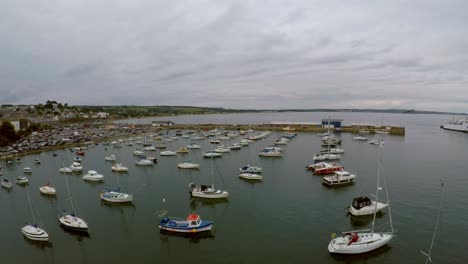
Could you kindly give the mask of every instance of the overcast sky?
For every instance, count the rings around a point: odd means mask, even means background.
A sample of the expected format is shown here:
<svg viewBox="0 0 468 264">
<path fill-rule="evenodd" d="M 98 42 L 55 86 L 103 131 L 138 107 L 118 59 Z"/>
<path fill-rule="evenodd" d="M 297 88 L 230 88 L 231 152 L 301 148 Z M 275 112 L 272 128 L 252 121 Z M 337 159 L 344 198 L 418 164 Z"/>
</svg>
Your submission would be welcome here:
<svg viewBox="0 0 468 264">
<path fill-rule="evenodd" d="M 28 0 L 2 0 L 0 6 L 0 103 L 26 104 L 44 102 L 49 99 L 75 104 L 187 105 L 238 108 L 408 108 L 427 110 L 468 112 L 468 1 L 415 0 L 407 1 L 329 1 L 293 0 L 277 1 L 228 1 L 88 0 Z"/>
</svg>

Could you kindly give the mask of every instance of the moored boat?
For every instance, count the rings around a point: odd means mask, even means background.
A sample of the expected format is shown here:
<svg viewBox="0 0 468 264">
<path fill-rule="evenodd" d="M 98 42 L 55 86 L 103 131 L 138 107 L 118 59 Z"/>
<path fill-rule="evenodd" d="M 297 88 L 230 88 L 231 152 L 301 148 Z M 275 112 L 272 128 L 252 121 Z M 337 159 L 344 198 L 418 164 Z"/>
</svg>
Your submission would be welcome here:
<svg viewBox="0 0 468 264">
<path fill-rule="evenodd" d="M 309 165 L 305 168 L 309 171 L 312 171 L 313 173 L 318 175 L 329 174 L 335 173 L 337 171 L 341 171 L 345 168 L 344 167 L 336 163 L 319 162 L 319 163 Z"/>
<path fill-rule="evenodd" d="M 337 171 L 333 173 L 335 174 L 334 175 L 328 176 L 323 177 L 322 182 L 323 180 L 323 184 L 330 186 L 336 186 L 348 184 L 352 183 L 353 181 L 356 177 L 357 176 L 346 171 Z"/>
<path fill-rule="evenodd" d="M 239 177 L 244 179 L 251 180 L 262 180 L 263 178 L 263 176 L 259 174 L 255 173 L 243 173 L 239 174 Z"/>
<path fill-rule="evenodd" d="M 177 165 L 178 168 L 185 169 L 199 169 L 200 165 L 200 164 L 193 163 L 189 162 L 182 162 Z"/>
<path fill-rule="evenodd" d="M 127 172 L 128 170 L 128 168 L 124 166 L 120 163 L 118 163 L 111 167 L 112 171 L 119 172 Z"/>
<path fill-rule="evenodd" d="M 49 195 L 55 195 L 56 193 L 56 189 L 49 185 L 49 183 L 48 183 L 45 185 L 40 187 L 39 189 L 42 194 Z"/>
<path fill-rule="evenodd" d="M 106 188 L 104 191 L 100 192 L 100 198 L 105 201 L 115 203 L 125 203 L 132 202 L 133 200 L 133 195 L 128 194 L 126 193 L 120 192 L 120 188 L 118 188 L 114 190 Z"/>
<path fill-rule="evenodd" d="M 169 217 L 165 216 L 160 222 L 158 227 L 162 230 L 179 233 L 196 233 L 209 231 L 213 229 L 214 222 L 210 221 L 201 220 L 201 218 L 196 214 L 190 214 L 186 219 L 174 218 Z"/>
<path fill-rule="evenodd" d="M 88 224 L 81 218 L 77 216 L 76 216 L 74 212 L 70 213 L 63 211 L 64 212 L 60 215 L 58 220 L 61 225 L 66 228 L 72 230 L 76 231 L 87 232 L 88 228 Z"/>
<path fill-rule="evenodd" d="M 98 173 L 94 170 L 89 170 L 87 174 L 85 174 L 82 178 L 83 180 L 94 181 L 103 181 L 104 176 Z"/>
<path fill-rule="evenodd" d="M 28 224 L 21 228 L 21 231 L 25 237 L 31 240 L 38 241 L 47 241 L 49 240 L 49 236 L 47 232 L 35 225 Z"/>
</svg>

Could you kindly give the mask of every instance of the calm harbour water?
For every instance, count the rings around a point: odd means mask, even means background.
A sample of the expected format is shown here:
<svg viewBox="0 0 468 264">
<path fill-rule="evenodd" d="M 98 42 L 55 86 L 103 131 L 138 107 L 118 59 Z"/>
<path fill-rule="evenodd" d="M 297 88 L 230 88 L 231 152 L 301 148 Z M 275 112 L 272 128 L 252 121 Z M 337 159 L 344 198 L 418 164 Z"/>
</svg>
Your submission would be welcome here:
<svg viewBox="0 0 468 264">
<path fill-rule="evenodd" d="M 305 171 L 304 167 L 311 163 L 312 153 L 320 151 L 320 137 L 312 133 L 301 133 L 284 148 L 284 157 L 279 159 L 260 158 L 256 155 L 260 149 L 271 144 L 283 132 L 275 132 L 265 139 L 215 160 L 215 185 L 230 191 L 229 199 L 224 202 L 206 202 L 189 198 L 188 187 L 189 182 L 211 183 L 211 161 L 202 159 L 202 151 L 213 148 L 207 140 L 200 142 L 203 150 L 193 150 L 188 154 L 175 157 L 159 157 L 159 163 L 151 168 L 135 166 L 133 152 L 139 146 L 116 148 L 101 145 L 88 149 L 83 160 L 85 170 L 95 169 L 106 177 L 104 183 L 94 184 L 81 180 L 82 174 L 65 175 L 58 172 L 63 162 L 68 166 L 76 155 L 68 150 L 56 151 L 58 157 L 53 157 L 51 152 L 23 157 L 20 165 L 8 165 L 2 160 L 3 175 L 12 181 L 19 175 L 23 175 L 22 168 L 29 165 L 33 170 L 28 187 L 14 186 L 12 191 L 0 190 L 0 202 L 2 234 L 0 243 L 3 247 L 2 263 L 153 263 L 158 262 L 181 263 L 187 262 L 208 263 L 424 263 L 425 257 L 418 250 L 427 250 L 432 236 L 439 199 L 440 180 L 444 178 L 446 183 L 441 221 L 432 255 L 433 263 L 467 263 L 468 259 L 463 240 L 468 234 L 468 214 L 463 213 L 468 204 L 468 134 L 441 130 L 439 126 L 450 120 L 452 116 L 384 114 L 383 124 L 406 126 L 406 136 L 386 136 L 383 152 L 383 166 L 392 206 L 392 214 L 397 235 L 387 246 L 369 254 L 354 256 L 335 256 L 328 253 L 327 248 L 331 233 L 370 227 L 371 219 L 353 219 L 346 215 L 345 209 L 351 202 L 353 197 L 375 192 L 378 148 L 366 143 L 352 141 L 352 134 L 340 134 L 346 153 L 342 155 L 341 163 L 349 171 L 357 174 L 356 182 L 350 186 L 331 189 L 321 185 L 321 178 Z M 333 118 L 343 118 L 345 124 L 358 123 L 381 124 L 381 114 L 361 113 L 260 113 L 252 114 L 206 115 L 162 118 L 180 123 L 267 123 L 271 121 L 297 121 L 318 122 L 329 115 Z M 184 217 L 193 211 L 200 214 L 202 218 L 215 221 L 216 231 L 213 237 L 190 238 L 161 234 L 157 228 L 159 212 L 166 208 L 170 215 Z M 85 219 L 90 227 L 89 237 L 65 232 L 57 223 L 57 215 L 63 209 L 70 209 L 70 201 L 66 192 L 65 177 L 68 177 L 76 213 Z M 26 190 L 29 194 L 36 215 L 51 237 L 51 245 L 45 246 L 31 243 L 21 236 L 20 225 L 32 219 L 28 206 Z M 101 203 L 98 193 L 103 187 L 117 187 L 129 193 L 135 193 L 134 206 L 118 206 Z M 249 183 L 238 178 L 238 168 L 247 163 L 258 163 L 263 169 L 264 180 L 260 183 Z M 104 161 L 104 157 L 113 153 L 130 169 L 127 174 L 111 173 L 111 163 Z M 48 181 L 58 189 L 57 198 L 48 198 L 40 195 L 38 188 Z M 189 159 L 202 165 L 199 171 L 177 170 L 176 163 Z M 388 230 L 388 213 L 377 218 L 376 225 L 378 230 Z M 191 141 L 183 138 L 168 144 L 168 149 L 175 150 Z M 156 119 L 138 119 L 129 122 L 149 122 Z M 32 161 L 38 157 L 43 164 L 35 165 Z M 238 137 L 228 143 L 239 142 Z"/>
</svg>

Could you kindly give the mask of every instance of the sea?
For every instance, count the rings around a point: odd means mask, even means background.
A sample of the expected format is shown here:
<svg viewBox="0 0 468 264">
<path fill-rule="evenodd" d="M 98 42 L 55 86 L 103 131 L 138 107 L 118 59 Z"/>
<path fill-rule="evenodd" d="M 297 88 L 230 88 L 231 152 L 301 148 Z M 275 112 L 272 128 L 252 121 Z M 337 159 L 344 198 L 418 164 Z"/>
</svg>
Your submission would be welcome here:
<svg viewBox="0 0 468 264">
<path fill-rule="evenodd" d="M 173 157 L 158 156 L 160 151 L 147 153 L 158 158 L 158 163 L 150 167 L 140 167 L 135 164 L 137 158 L 131 153 L 142 145 L 125 146 L 117 148 L 100 143 L 88 149 L 82 159 L 84 173 L 63 174 L 58 171 L 61 166 L 70 166 L 76 156 L 73 149 L 56 150 L 22 157 L 21 162 L 10 165 L 0 160 L 2 177 L 14 182 L 17 176 L 27 176 L 30 184 L 25 187 L 14 184 L 12 191 L 1 188 L 0 195 L 2 263 L 237 263 L 425 263 L 426 257 L 420 251 L 428 252 L 434 233 L 436 220 L 440 207 L 440 219 L 431 254 L 432 263 L 468 263 L 468 254 L 464 240 L 468 235 L 468 134 L 444 130 L 439 127 L 453 119 L 447 115 L 334 112 L 281 112 L 177 116 L 121 120 L 120 123 L 150 123 L 156 120 L 169 120 L 179 124 L 268 124 L 272 122 L 321 122 L 321 118 L 343 119 L 343 125 L 364 124 L 403 126 L 406 130 L 406 135 L 375 135 L 385 142 L 381 150 L 381 179 L 379 201 L 386 202 L 386 190 L 391 209 L 377 215 L 375 222 L 375 231 L 390 232 L 392 219 L 395 236 L 388 245 L 369 253 L 358 255 L 331 255 L 326 248 L 333 234 L 339 235 L 343 232 L 371 228 L 372 217 L 357 218 L 347 215 L 347 208 L 355 197 L 376 194 L 380 147 L 363 142 L 353 141 L 350 133 L 339 133 L 344 151 L 339 162 L 348 171 L 358 176 L 352 185 L 333 188 L 323 186 L 321 177 L 304 170 L 312 161 L 312 156 L 321 150 L 321 138 L 315 133 L 300 133 L 283 148 L 283 158 L 261 158 L 258 153 L 286 133 L 281 131 L 272 132 L 269 137 L 213 160 L 203 158 L 202 153 L 214 148 L 208 140 L 196 141 L 203 148 Z M 159 232 L 158 225 L 162 215 L 185 217 L 192 213 L 200 214 L 200 218 L 216 222 L 213 233 L 183 237 Z M 229 191 L 228 199 L 221 201 L 207 201 L 189 197 L 190 182 L 208 184 Z M 85 235 L 67 231 L 58 224 L 58 216 L 63 209 L 73 211 L 88 222 L 89 232 Z M 118 188 L 135 196 L 132 204 L 118 205 L 102 202 L 98 194 L 105 188 Z M 24 238 L 20 230 L 25 223 L 37 223 L 50 234 L 50 243 L 36 243 Z M 263 167 L 263 182 L 246 181 L 239 178 L 239 168 L 247 164 Z M 110 154 L 116 155 L 119 162 L 128 167 L 128 173 L 112 173 L 112 163 L 103 159 Z M 92 183 L 81 178 L 89 170 L 95 170 L 104 175 L 104 183 Z M 57 188 L 57 197 L 51 198 L 40 194 L 39 187 L 47 183 Z M 177 162 L 191 161 L 202 165 L 198 171 L 177 169 Z M 169 151 L 191 143 L 190 139 L 180 138 L 166 144 Z M 226 145 L 239 142 L 241 137 L 224 141 Z M 23 167 L 32 167 L 32 174 L 23 174 Z M 169 131 L 163 137 L 174 137 L 174 131 Z M 41 165 L 34 164 L 33 159 L 40 159 Z M 154 140 L 153 145 L 162 143 Z"/>
</svg>

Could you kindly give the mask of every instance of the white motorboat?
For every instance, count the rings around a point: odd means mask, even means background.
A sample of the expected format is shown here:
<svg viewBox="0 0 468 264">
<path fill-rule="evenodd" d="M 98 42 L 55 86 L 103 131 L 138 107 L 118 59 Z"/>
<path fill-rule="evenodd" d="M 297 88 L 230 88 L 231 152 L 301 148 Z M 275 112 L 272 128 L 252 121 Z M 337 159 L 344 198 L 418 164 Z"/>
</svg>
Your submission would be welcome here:
<svg viewBox="0 0 468 264">
<path fill-rule="evenodd" d="M 447 124 L 440 127 L 443 129 L 457 131 L 464 132 L 468 132 L 468 117 L 463 118 L 457 120 L 453 120 Z"/>
<path fill-rule="evenodd" d="M 81 218 L 77 216 L 76 216 L 74 212 L 70 213 L 69 213 L 65 211 L 59 216 L 59 221 L 62 226 L 68 229 L 76 231 L 87 232 L 88 228 L 88 224 Z"/>
<path fill-rule="evenodd" d="M 266 157 L 282 157 L 282 153 L 278 151 L 264 151 L 266 150 L 259 152 L 259 156 Z"/>
<path fill-rule="evenodd" d="M 137 150 L 136 149 L 133 153 L 134 156 L 146 156 L 146 155 L 143 151 Z"/>
<path fill-rule="evenodd" d="M 184 169 L 199 169 L 200 165 L 200 164 L 193 163 L 189 162 L 182 162 L 184 163 L 180 163 L 176 166 L 179 168 Z"/>
<path fill-rule="evenodd" d="M 119 172 L 127 172 L 128 170 L 128 168 L 124 166 L 120 163 L 118 163 L 111 167 L 112 171 Z"/>
<path fill-rule="evenodd" d="M 201 198 L 218 199 L 223 198 L 227 198 L 229 194 L 227 191 L 219 190 L 220 189 L 215 189 L 213 185 L 210 186 L 206 185 L 195 185 L 194 183 L 190 183 L 189 185 L 191 196 Z"/>
<path fill-rule="evenodd" d="M 79 157 L 75 157 L 74 160 L 75 162 L 79 162 L 79 163 L 83 160 Z"/>
<path fill-rule="evenodd" d="M 69 167 L 63 167 L 58 170 L 62 173 L 71 173 L 74 171 Z"/>
<path fill-rule="evenodd" d="M 73 162 L 71 166 L 70 165 L 70 169 L 74 172 L 79 172 L 83 170 L 83 169 L 82 165 L 78 162 Z"/>
<path fill-rule="evenodd" d="M 328 176 L 323 177 L 323 184 L 330 186 L 336 186 L 348 184 L 352 183 L 356 176 L 355 174 L 350 174 L 349 172 L 345 171 L 336 171 L 335 170 L 334 175 Z"/>
<path fill-rule="evenodd" d="M 133 195 L 131 195 L 126 193 L 120 192 L 120 188 L 116 189 L 117 190 L 106 189 L 100 193 L 100 198 L 105 201 L 109 202 L 118 203 L 123 203 L 132 202 L 133 200 Z"/>
<path fill-rule="evenodd" d="M 312 161 L 316 161 L 333 160 L 337 160 L 341 158 L 341 156 L 336 154 L 323 153 L 321 154 L 315 154 L 312 159 L 314 160 Z"/>
<path fill-rule="evenodd" d="M 160 154 L 160 156 L 176 156 L 177 154 L 176 152 L 172 151 L 161 151 Z"/>
<path fill-rule="evenodd" d="M 275 146 L 278 145 L 286 145 L 288 144 L 290 140 L 285 138 L 281 138 L 279 139 L 273 143 Z"/>
<path fill-rule="evenodd" d="M 212 158 L 221 157 L 222 155 L 223 154 L 216 152 L 210 151 L 208 152 L 204 152 L 203 155 L 205 158 Z"/>
<path fill-rule="evenodd" d="M 257 166 L 246 165 L 244 166 L 239 169 L 240 173 L 252 173 L 257 174 L 262 172 L 262 168 Z"/>
<path fill-rule="evenodd" d="M 143 149 L 145 151 L 156 151 L 156 148 L 153 146 L 148 146 Z"/>
<path fill-rule="evenodd" d="M 39 165 L 41 163 L 39 159 L 35 159 L 34 158 L 33 163 Z"/>
<path fill-rule="evenodd" d="M 380 141 L 376 139 L 373 139 L 367 143 L 374 145 L 379 145 L 380 143 Z"/>
<path fill-rule="evenodd" d="M 23 169 L 24 173 L 32 173 L 32 169 L 29 167 L 24 167 Z"/>
<path fill-rule="evenodd" d="M 239 174 L 239 177 L 244 179 L 251 180 L 262 180 L 263 178 L 263 176 L 259 174 L 253 173 L 243 173 Z"/>
<path fill-rule="evenodd" d="M 358 197 L 354 198 L 352 204 L 348 209 L 351 214 L 355 216 L 358 216 L 371 215 L 375 213 L 380 211 L 388 206 L 388 204 L 379 202 L 373 201 L 369 198 L 365 196 L 361 197 Z"/>
<path fill-rule="evenodd" d="M 152 166 L 154 164 L 153 161 L 146 159 L 141 159 L 143 160 L 136 161 L 136 165 L 143 166 Z"/>
<path fill-rule="evenodd" d="M 213 144 L 220 144 L 220 140 L 212 140 L 208 143 Z"/>
<path fill-rule="evenodd" d="M 386 190 L 387 198 L 387 203 L 389 215 L 391 232 L 374 232 L 375 222 L 376 218 L 378 203 L 374 203 L 373 217 L 372 226 L 370 230 L 355 231 L 343 232 L 344 236 L 337 237 L 332 239 L 328 246 L 328 250 L 330 253 L 343 254 L 357 254 L 369 252 L 385 245 L 394 237 L 393 225 L 390 207 L 388 200 L 388 193 Z M 380 143 L 379 156 L 379 166 L 377 176 L 376 201 L 378 201 L 378 194 L 381 189 L 379 180 L 381 172 L 381 150 L 383 145 Z M 384 183 L 385 189 L 387 188 L 385 178 Z"/>
<path fill-rule="evenodd" d="M 25 237 L 31 240 L 38 241 L 47 241 L 49 240 L 49 236 L 47 232 L 40 228 L 36 225 L 32 225 L 28 224 L 27 225 L 21 228 L 21 231 Z"/>
<path fill-rule="evenodd" d="M 28 184 L 28 179 L 26 177 L 22 176 L 18 176 L 16 179 L 16 183 L 20 185 L 24 185 Z"/>
<path fill-rule="evenodd" d="M 190 149 L 200 149 L 201 147 L 201 146 L 195 143 L 189 143 L 191 144 L 187 145 L 187 148 Z"/>
<path fill-rule="evenodd" d="M 227 153 L 231 151 L 229 148 L 225 148 L 224 146 L 221 146 L 216 148 L 212 151 L 219 153 Z"/>
<path fill-rule="evenodd" d="M 45 185 L 40 187 L 39 189 L 42 194 L 49 195 L 56 195 L 56 189 L 49 185 L 49 183 L 48 183 Z"/>
<path fill-rule="evenodd" d="M 103 181 L 104 176 L 98 173 L 94 170 L 89 170 L 87 174 L 85 174 L 82 178 L 83 180 L 94 181 Z"/>
<path fill-rule="evenodd" d="M 108 161 L 116 161 L 116 156 L 112 154 L 112 155 L 105 157 L 105 160 Z"/>
<path fill-rule="evenodd" d="M 6 179 L 3 179 L 1 182 L 1 186 L 6 189 L 12 189 L 13 185 L 11 182 Z"/>
</svg>

